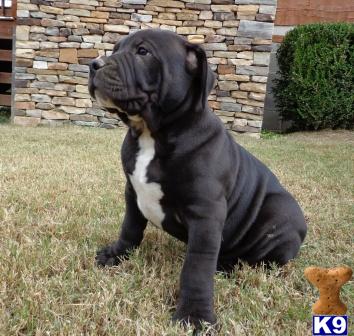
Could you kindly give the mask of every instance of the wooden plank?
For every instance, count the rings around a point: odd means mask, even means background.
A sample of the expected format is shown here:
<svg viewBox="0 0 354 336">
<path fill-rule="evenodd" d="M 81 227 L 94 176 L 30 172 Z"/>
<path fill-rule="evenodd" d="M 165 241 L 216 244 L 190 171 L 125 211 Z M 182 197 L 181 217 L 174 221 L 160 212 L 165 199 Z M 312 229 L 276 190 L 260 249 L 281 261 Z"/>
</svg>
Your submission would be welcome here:
<svg viewBox="0 0 354 336">
<path fill-rule="evenodd" d="M 0 20 L 0 39 L 12 39 L 13 37 L 13 29 L 15 24 L 14 21 L 4 21 Z"/>
<path fill-rule="evenodd" d="M 13 12 L 12 8 L 4 7 L 6 8 L 0 7 L 0 18 L 1 20 L 8 19 L 12 19 L 13 15 L 12 16 Z"/>
<path fill-rule="evenodd" d="M 0 106 L 11 106 L 11 95 L 6 95 L 0 94 Z"/>
<path fill-rule="evenodd" d="M 354 0 L 347 0 L 343 1 L 333 0 L 278 0 L 278 4 L 275 25 L 284 26 L 304 24 L 320 22 L 354 22 Z"/>
<path fill-rule="evenodd" d="M 7 84 L 11 84 L 11 73 L 1 72 L 0 73 L 0 83 Z"/>
<path fill-rule="evenodd" d="M 0 61 L 12 61 L 12 51 L 10 50 L 0 50 Z"/>
<path fill-rule="evenodd" d="M 12 13 L 12 17 L 15 18 L 17 17 L 17 13 L 16 15 L 17 9 L 17 0 L 12 0 L 12 8 L 11 6 Z"/>
</svg>

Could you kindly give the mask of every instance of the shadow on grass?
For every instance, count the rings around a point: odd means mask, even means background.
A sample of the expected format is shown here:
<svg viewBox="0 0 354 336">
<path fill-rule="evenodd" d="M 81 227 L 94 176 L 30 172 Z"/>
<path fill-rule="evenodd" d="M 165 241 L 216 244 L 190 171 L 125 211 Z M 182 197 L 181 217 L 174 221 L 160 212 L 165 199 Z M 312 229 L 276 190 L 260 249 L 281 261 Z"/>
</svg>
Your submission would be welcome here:
<svg viewBox="0 0 354 336">
<path fill-rule="evenodd" d="M 0 106 L 0 124 L 10 123 L 11 109 L 9 107 Z"/>
</svg>

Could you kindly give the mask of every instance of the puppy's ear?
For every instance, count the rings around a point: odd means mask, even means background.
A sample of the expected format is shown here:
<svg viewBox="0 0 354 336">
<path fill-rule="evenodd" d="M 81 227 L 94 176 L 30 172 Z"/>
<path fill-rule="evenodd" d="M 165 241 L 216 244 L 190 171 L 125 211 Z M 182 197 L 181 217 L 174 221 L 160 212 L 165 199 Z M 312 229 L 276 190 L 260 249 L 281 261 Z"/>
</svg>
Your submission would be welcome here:
<svg viewBox="0 0 354 336">
<path fill-rule="evenodd" d="M 195 96 L 195 103 L 200 105 L 201 108 L 204 109 L 207 103 L 207 98 L 214 86 L 215 80 L 215 75 L 208 64 L 206 54 L 204 50 L 201 46 L 194 44 L 188 43 L 187 45 L 186 68 L 188 73 L 190 73 L 193 77 L 193 88 Z"/>
</svg>

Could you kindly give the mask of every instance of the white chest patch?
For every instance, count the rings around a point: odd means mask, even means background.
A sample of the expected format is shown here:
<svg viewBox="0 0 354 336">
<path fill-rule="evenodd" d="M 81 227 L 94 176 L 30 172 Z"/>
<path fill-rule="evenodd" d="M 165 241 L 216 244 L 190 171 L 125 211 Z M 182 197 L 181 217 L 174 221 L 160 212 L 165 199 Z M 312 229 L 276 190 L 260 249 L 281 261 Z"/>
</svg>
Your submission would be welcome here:
<svg viewBox="0 0 354 336">
<path fill-rule="evenodd" d="M 140 147 L 137 155 L 135 167 L 133 174 L 129 175 L 130 180 L 137 195 L 137 203 L 140 210 L 147 219 L 153 224 L 159 228 L 162 228 L 162 222 L 165 216 L 161 206 L 160 201 L 163 197 L 163 193 L 161 189 L 161 185 L 155 182 L 147 183 L 147 170 L 150 163 L 153 159 L 155 154 L 155 142 L 151 135 L 149 129 L 145 126 L 143 131 L 138 140 L 139 147 Z"/>
</svg>

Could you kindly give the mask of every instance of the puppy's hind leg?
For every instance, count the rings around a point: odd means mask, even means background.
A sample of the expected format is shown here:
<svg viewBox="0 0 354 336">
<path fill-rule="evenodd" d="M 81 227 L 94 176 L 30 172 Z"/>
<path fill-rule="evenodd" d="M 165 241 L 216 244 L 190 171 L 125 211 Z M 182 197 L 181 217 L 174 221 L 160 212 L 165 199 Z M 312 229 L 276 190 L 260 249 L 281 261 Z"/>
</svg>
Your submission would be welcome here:
<svg viewBox="0 0 354 336">
<path fill-rule="evenodd" d="M 274 263 L 281 266 L 285 264 L 290 260 L 295 258 L 299 251 L 301 244 L 305 237 L 307 228 L 304 216 L 297 202 L 288 192 L 278 194 L 274 194 L 267 196 L 250 233 L 250 237 L 256 237 L 255 243 L 252 248 L 242 259 L 246 261 L 251 265 L 256 265 L 262 263 L 269 264 Z"/>
</svg>

